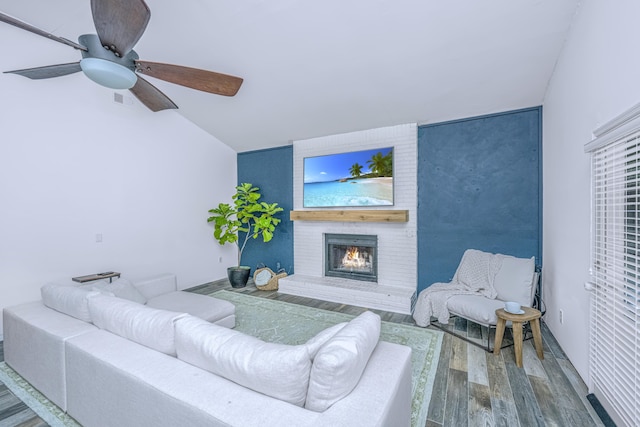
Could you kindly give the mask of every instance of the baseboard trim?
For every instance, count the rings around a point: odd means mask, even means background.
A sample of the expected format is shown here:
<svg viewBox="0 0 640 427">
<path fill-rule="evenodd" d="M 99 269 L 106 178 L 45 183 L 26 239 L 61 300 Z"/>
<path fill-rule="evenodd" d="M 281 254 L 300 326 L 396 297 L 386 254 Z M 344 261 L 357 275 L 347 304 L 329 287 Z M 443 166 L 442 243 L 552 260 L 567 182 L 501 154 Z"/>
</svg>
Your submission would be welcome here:
<svg viewBox="0 0 640 427">
<path fill-rule="evenodd" d="M 598 399 L 593 393 L 589 393 L 586 397 L 592 406 L 598 416 L 604 425 L 606 427 L 616 427 L 616 425 Z"/>
</svg>

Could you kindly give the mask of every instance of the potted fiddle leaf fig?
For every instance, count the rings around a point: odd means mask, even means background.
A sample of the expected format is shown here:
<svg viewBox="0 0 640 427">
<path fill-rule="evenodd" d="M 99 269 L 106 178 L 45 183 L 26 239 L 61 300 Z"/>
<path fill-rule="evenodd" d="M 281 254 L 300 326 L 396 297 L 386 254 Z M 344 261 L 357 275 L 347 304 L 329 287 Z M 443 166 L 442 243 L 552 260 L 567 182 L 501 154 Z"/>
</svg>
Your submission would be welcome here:
<svg viewBox="0 0 640 427">
<path fill-rule="evenodd" d="M 245 287 L 250 273 L 250 267 L 241 265 L 242 255 L 245 248 L 250 239 L 262 238 L 263 242 L 269 242 L 273 237 L 274 230 L 282 220 L 274 216 L 284 210 L 275 203 L 260 202 L 261 195 L 258 187 L 254 187 L 251 183 L 242 183 L 236 187 L 236 193 L 232 196 L 233 204 L 221 203 L 215 208 L 208 211 L 211 215 L 206 221 L 214 223 L 214 231 L 213 235 L 219 244 L 234 243 L 238 248 L 238 265 L 227 269 L 229 281 L 233 287 Z M 244 233 L 243 237 L 239 233 Z"/>
</svg>

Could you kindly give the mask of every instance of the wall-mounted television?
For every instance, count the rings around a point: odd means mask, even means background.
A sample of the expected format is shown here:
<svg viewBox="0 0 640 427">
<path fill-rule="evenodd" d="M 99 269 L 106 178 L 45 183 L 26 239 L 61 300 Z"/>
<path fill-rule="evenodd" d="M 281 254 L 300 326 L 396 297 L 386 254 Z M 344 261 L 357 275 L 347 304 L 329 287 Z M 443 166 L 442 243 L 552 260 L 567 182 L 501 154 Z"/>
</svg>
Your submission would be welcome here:
<svg viewBox="0 0 640 427">
<path fill-rule="evenodd" d="M 394 204 L 393 171 L 393 147 L 387 147 L 360 151 L 347 152 L 303 158 L 304 165 L 303 207 L 343 207 L 390 206 Z"/>
</svg>

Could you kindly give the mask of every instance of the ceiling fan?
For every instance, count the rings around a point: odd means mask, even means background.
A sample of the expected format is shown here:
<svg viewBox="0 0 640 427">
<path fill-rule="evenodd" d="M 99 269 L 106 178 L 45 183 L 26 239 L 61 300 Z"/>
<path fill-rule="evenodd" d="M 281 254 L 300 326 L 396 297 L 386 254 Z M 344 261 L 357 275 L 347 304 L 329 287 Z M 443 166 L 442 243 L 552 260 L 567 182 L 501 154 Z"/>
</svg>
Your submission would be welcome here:
<svg viewBox="0 0 640 427">
<path fill-rule="evenodd" d="M 81 71 L 94 82 L 112 89 L 128 89 L 146 106 L 153 111 L 179 108 L 167 96 L 138 74 L 146 75 L 194 89 L 220 95 L 234 96 L 243 82 L 242 78 L 195 68 L 139 60 L 139 56 L 133 49 L 145 30 L 150 18 L 150 9 L 143 0 L 91 0 L 91 7 L 94 24 L 97 34 L 87 34 L 79 36 L 78 43 L 54 35 L 15 18 L 0 12 L 1 21 L 69 46 L 81 51 L 82 59 L 78 62 L 46 66 L 5 72 L 21 75 L 33 79 L 44 79 L 62 76 Z"/>
</svg>

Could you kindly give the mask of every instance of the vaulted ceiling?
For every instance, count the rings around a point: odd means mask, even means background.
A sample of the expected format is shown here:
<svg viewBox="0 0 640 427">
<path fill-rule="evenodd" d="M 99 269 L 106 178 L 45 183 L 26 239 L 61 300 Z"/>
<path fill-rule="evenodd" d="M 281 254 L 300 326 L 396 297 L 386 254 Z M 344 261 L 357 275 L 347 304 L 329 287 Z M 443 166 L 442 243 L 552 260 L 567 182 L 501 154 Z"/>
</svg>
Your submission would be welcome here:
<svg viewBox="0 0 640 427">
<path fill-rule="evenodd" d="M 244 82 L 237 95 L 231 98 L 205 93 L 148 78 L 180 107 L 178 112 L 166 111 L 148 114 L 180 114 L 239 152 L 284 145 L 294 140 L 411 122 L 430 123 L 540 105 L 580 0 L 452 0 L 315 0 L 187 0 L 175 1 L 145 0 L 151 10 L 151 21 L 135 49 L 142 59 L 206 69 L 242 77 Z M 74 42 L 79 34 L 94 33 L 89 1 L 65 0 L 0 0 L 1 11 Z M 0 62 L 1 71 L 76 61 L 81 57 L 74 49 L 1 23 L 4 53 Z M 79 73 L 57 79 L 86 79 Z M 0 79 L 21 79 L 17 75 L 0 74 Z M 36 83 L 56 85 L 55 78 Z M 113 97 L 112 90 L 104 88 L 105 96 Z"/>
</svg>

